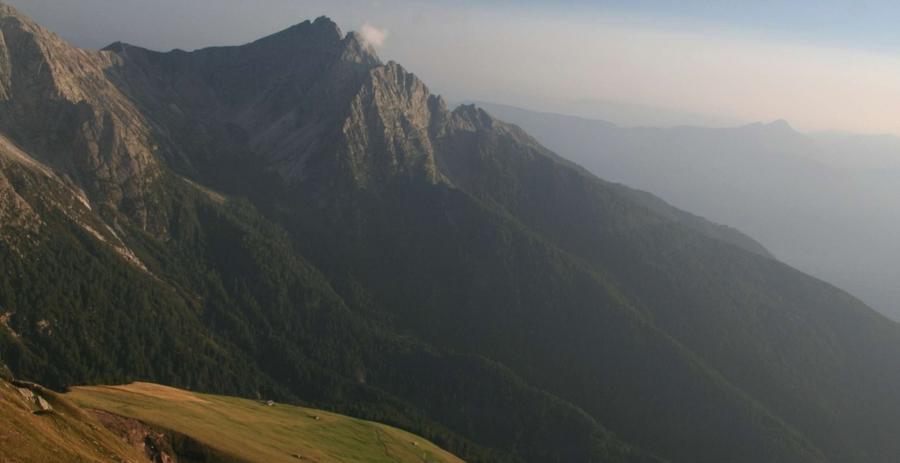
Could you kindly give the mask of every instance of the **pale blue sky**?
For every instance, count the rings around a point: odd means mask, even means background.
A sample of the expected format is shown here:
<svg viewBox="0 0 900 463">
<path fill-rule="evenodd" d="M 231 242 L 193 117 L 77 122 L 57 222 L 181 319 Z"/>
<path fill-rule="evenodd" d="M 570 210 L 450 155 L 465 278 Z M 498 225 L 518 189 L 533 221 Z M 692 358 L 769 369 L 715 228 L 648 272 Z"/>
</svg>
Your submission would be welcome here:
<svg viewBox="0 0 900 463">
<path fill-rule="evenodd" d="M 790 38 L 812 43 L 875 49 L 900 49 L 900 2 L 891 1 L 801 0 L 788 1 L 762 0 L 705 0 L 683 1 L 661 0 L 534 0 L 392 1 L 242 0 L 36 0 L 7 0 L 8 2 L 89 46 L 96 47 L 113 37 L 117 40 L 126 35 L 144 39 L 162 48 L 203 46 L 211 39 L 231 37 L 240 41 L 246 33 L 260 29 L 252 23 L 269 26 L 294 22 L 298 18 L 325 14 L 351 22 L 404 9 L 428 11 L 440 7 L 473 14 L 489 9 L 519 13 L 530 12 L 549 16 L 582 15 L 610 15 L 660 21 L 703 22 L 774 37 Z M 159 28 L 175 34 L 166 37 L 152 36 Z M 203 19 L 222 20 L 221 24 L 193 24 Z M 224 26 L 234 28 L 230 35 Z"/>
<path fill-rule="evenodd" d="M 900 52 L 900 1 L 749 1 L 717 0 L 682 2 L 658 0 L 558 1 L 464 1 L 354 0 L 6 0 L 78 46 L 94 48 L 119 40 L 155 49 L 192 48 L 246 42 L 322 13 L 331 17 L 346 31 L 364 26 L 388 33 L 378 52 L 386 59 L 395 59 L 422 77 L 433 89 L 455 99 L 479 99 L 574 113 L 573 101 L 599 100 L 662 108 L 731 123 L 784 118 L 803 130 L 837 129 L 864 132 L 900 132 Z"/>
<path fill-rule="evenodd" d="M 843 0 L 755 0 L 751 1 L 729 0 L 688 1 L 656 0 L 616 0 L 599 2 L 593 1 L 573 1 L 569 3 L 589 10 L 615 12 L 647 17 L 683 19 L 715 23 L 756 33 L 776 37 L 797 39 L 813 43 L 880 49 L 900 49 L 900 30 L 897 26 L 897 21 L 900 17 L 900 2 L 881 0 L 872 1 L 866 0 L 849 1 Z M 536 5 L 549 2 L 529 2 Z"/>
</svg>

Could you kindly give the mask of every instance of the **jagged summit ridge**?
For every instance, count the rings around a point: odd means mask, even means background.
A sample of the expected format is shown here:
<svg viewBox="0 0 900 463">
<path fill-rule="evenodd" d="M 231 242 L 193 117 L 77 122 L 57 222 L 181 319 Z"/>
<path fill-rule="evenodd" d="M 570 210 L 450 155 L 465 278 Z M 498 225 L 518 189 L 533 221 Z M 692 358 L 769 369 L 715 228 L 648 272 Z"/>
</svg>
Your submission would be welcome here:
<svg viewBox="0 0 900 463">
<path fill-rule="evenodd" d="M 152 109 L 164 131 L 176 137 L 167 146 L 187 146 L 198 124 L 210 133 L 225 132 L 227 126 L 240 129 L 241 137 L 214 153 L 198 157 L 198 152 L 182 152 L 169 157 L 185 159 L 191 170 L 200 169 L 201 164 L 218 161 L 210 157 L 238 156 L 255 158 L 293 184 L 314 177 L 344 176 L 357 185 L 375 186 L 369 180 L 380 179 L 376 183 L 397 176 L 423 176 L 433 182 L 438 179 L 430 138 L 434 121 L 449 119 L 445 104 L 437 102 L 422 81 L 393 61 L 385 65 L 358 33 L 351 32 L 342 37 L 340 30 L 330 19 L 319 17 L 242 46 L 209 48 L 190 52 L 160 53 L 120 44 L 106 48 L 121 58 L 123 65 L 115 69 L 119 81 L 135 83 L 139 87 L 128 92 L 143 106 Z M 309 172 L 309 164 L 315 164 L 317 172 Z"/>
<path fill-rule="evenodd" d="M 7 17 L 7 16 L 26 17 L 17 11 L 17 10 L 7 3 L 1 0 L 0 1 L 0 18 Z"/>
<path fill-rule="evenodd" d="M 267 61 L 269 65 L 255 70 L 257 76 L 271 70 L 275 63 L 281 61 L 296 68 L 298 58 L 315 59 L 315 55 L 330 56 L 351 63 L 355 63 L 365 66 L 376 66 L 382 64 L 374 48 L 367 44 L 359 34 L 353 31 L 345 35 L 336 23 L 326 16 L 321 16 L 314 21 L 306 20 L 274 33 L 242 45 L 218 46 L 208 47 L 190 51 L 175 49 L 168 52 L 162 52 L 146 49 L 138 45 L 117 41 L 106 46 L 102 50 L 113 52 L 127 59 L 129 53 L 163 55 L 178 55 L 184 57 L 194 57 L 201 56 L 208 63 L 218 61 L 227 66 L 227 64 L 238 65 L 250 55 L 256 55 L 256 64 Z"/>
<path fill-rule="evenodd" d="M 53 33 L 41 27 L 8 5 L 4 5 L 0 13 L 0 129 L 13 143 L 87 192 L 92 201 L 108 204 L 118 209 L 128 204 L 129 214 L 141 224 L 146 218 L 143 204 L 149 186 L 155 182 L 160 169 L 155 153 L 156 147 L 150 125 L 142 113 L 109 78 L 109 71 L 122 63 L 113 53 L 84 50 L 72 46 Z"/>
<path fill-rule="evenodd" d="M 460 128 L 473 131 L 478 130 L 490 129 L 494 127 L 495 119 L 487 112 L 474 104 L 462 104 L 453 110 L 453 114 L 456 121 L 460 124 Z"/>
<path fill-rule="evenodd" d="M 326 16 L 321 16 L 311 22 L 307 20 L 276 33 L 259 39 L 244 46 L 256 51 L 260 48 L 267 47 L 274 47 L 287 54 L 296 53 L 306 53 L 320 49 L 320 51 L 331 51 L 338 54 L 341 60 L 372 66 L 382 64 L 376 52 L 357 32 L 353 31 L 344 34 L 336 23 Z"/>
<path fill-rule="evenodd" d="M 368 79 L 353 99 L 346 118 L 342 125 L 342 144 L 339 155 L 346 163 L 355 182 L 360 186 L 375 187 L 397 176 L 423 179 L 429 182 L 437 182 L 440 178 L 436 164 L 433 138 L 441 121 L 446 120 L 446 107 L 437 100 L 422 81 L 392 60 L 388 64 L 373 68 L 369 73 Z"/>
<path fill-rule="evenodd" d="M 338 25 L 328 16 L 322 15 L 311 21 L 308 19 L 293 25 L 283 30 L 271 35 L 258 40 L 264 40 L 269 37 L 280 36 L 286 36 L 297 33 L 304 34 L 313 29 L 315 35 L 334 40 L 339 40 L 343 38 L 344 34 Z"/>
</svg>

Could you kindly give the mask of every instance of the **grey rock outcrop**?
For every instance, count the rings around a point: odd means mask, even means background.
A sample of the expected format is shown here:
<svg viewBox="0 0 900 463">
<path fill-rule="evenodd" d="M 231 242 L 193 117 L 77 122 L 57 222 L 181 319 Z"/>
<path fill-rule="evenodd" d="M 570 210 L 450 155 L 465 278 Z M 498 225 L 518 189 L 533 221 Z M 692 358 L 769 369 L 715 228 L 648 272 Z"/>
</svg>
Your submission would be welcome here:
<svg viewBox="0 0 900 463">
<path fill-rule="evenodd" d="M 53 407 L 41 394 L 44 389 L 33 383 L 18 381 L 14 381 L 11 383 L 17 387 L 18 391 L 23 398 L 29 405 L 34 413 L 39 414 L 49 413 L 53 412 Z"/>
<path fill-rule="evenodd" d="M 0 131 L 19 148 L 84 189 L 93 202 L 109 205 L 126 213 L 142 226 L 147 226 L 146 205 L 150 188 L 159 176 L 160 167 L 155 154 L 157 147 L 150 124 L 109 76 L 113 68 L 121 65 L 121 61 L 115 53 L 88 51 L 73 47 L 54 34 L 42 28 L 8 5 L 0 5 Z"/>
<path fill-rule="evenodd" d="M 13 380 L 14 376 L 6 364 L 0 361 L 0 381 L 5 381 L 9 382 Z"/>
<path fill-rule="evenodd" d="M 124 439 L 128 444 L 142 452 L 151 463 L 178 463 L 178 456 L 173 448 L 171 435 L 150 426 L 138 420 L 95 409 L 85 410 L 106 428 Z"/>
</svg>

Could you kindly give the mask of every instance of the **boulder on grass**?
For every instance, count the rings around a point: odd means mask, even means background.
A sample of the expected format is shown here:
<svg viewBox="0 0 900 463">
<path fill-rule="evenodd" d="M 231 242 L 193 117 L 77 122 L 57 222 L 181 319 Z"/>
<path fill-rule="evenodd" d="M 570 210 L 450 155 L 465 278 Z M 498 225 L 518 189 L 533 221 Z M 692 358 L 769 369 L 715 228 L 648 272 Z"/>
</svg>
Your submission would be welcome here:
<svg viewBox="0 0 900 463">
<path fill-rule="evenodd" d="M 53 411 L 53 409 L 49 402 L 39 395 L 35 395 L 35 402 L 38 408 L 34 413 L 40 414 L 45 413 L 49 413 Z"/>
</svg>

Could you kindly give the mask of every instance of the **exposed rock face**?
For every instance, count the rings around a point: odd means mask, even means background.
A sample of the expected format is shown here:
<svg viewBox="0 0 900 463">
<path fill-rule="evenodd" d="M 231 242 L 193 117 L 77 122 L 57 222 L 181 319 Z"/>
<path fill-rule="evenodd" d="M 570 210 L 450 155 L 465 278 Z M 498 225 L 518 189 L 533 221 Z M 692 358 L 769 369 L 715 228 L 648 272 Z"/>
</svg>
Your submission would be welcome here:
<svg viewBox="0 0 900 463">
<path fill-rule="evenodd" d="M 28 404 L 35 414 L 43 414 L 53 412 L 53 408 L 49 402 L 41 395 L 45 391 L 42 387 L 33 383 L 21 381 L 12 381 L 13 384 L 18 387 L 18 391 L 22 397 Z"/>
<path fill-rule="evenodd" d="M 116 82 L 127 84 L 129 91 L 152 118 L 174 149 L 165 152 L 187 172 L 212 172 L 226 159 L 252 159 L 254 165 L 276 173 L 288 184 L 299 185 L 309 182 L 343 183 L 350 187 L 378 189 L 393 178 L 417 179 L 432 183 L 446 180 L 439 171 L 435 156 L 434 139 L 454 127 L 453 117 L 461 127 L 474 127 L 479 124 L 466 121 L 467 115 L 451 116 L 444 102 L 436 96 L 415 76 L 394 62 L 383 64 L 357 33 L 342 34 L 335 24 L 325 17 L 312 22 L 307 21 L 244 46 L 211 48 L 189 52 L 158 53 L 117 42 L 105 50 L 116 53 L 123 65 L 115 68 Z"/>
<path fill-rule="evenodd" d="M 31 390 L 26 388 L 19 388 L 18 390 L 24 399 L 29 401 L 33 401 L 35 397 Z"/>
<path fill-rule="evenodd" d="M 6 364 L 0 361 L 0 380 L 9 382 L 13 380 L 14 378 L 11 372 Z"/>
<path fill-rule="evenodd" d="M 464 107 L 451 114 L 442 98 L 431 94 L 423 82 L 395 62 L 383 63 L 355 32 L 343 35 L 334 23 L 326 18 L 317 18 L 243 46 L 159 53 L 120 43 L 113 44 L 105 50 L 116 53 L 123 64 L 115 68 L 116 82 L 124 83 L 167 139 L 165 152 L 182 170 L 203 176 L 220 169 L 222 164 L 238 160 L 277 174 L 286 184 L 316 189 L 342 187 L 377 190 L 397 178 L 432 183 L 449 181 L 438 165 L 437 140 L 457 133 L 498 129 L 512 131 L 475 107 Z"/>
<path fill-rule="evenodd" d="M 191 172 L 215 170 L 222 160 L 254 158 L 257 165 L 263 159 L 267 167 L 287 179 L 303 178 L 307 161 L 312 155 L 330 149 L 350 101 L 366 79 L 369 70 L 380 65 L 378 57 L 354 32 L 344 36 L 332 21 L 324 17 L 312 22 L 306 21 L 263 39 L 239 47 L 219 47 L 187 52 L 159 53 L 120 43 L 109 46 L 106 50 L 117 55 L 124 65 L 115 69 L 116 81 L 129 88 L 129 92 L 152 117 L 165 136 L 164 145 L 172 149 L 163 154 L 180 169 Z"/>
<path fill-rule="evenodd" d="M 99 53 L 75 49 L 6 6 L 2 10 L 0 56 L 0 129 L 19 147 L 68 176 L 87 191 L 91 201 L 107 202 L 145 227 L 152 224 L 147 211 L 154 179 L 158 176 L 160 158 L 182 172 L 211 177 L 224 165 L 240 161 L 279 175 L 289 185 L 303 185 L 312 180 L 314 189 L 342 184 L 352 188 L 377 189 L 397 178 L 435 183 L 449 181 L 438 166 L 435 141 L 454 132 L 491 129 L 493 120 L 476 108 L 463 108 L 454 113 L 417 78 L 394 61 L 383 65 L 371 47 L 356 33 L 343 34 L 333 21 L 324 17 L 304 22 L 246 45 L 160 53 L 117 42 Z M 35 118 L 32 114 L 57 114 L 55 119 Z M 52 132 L 56 137 L 36 136 Z"/>
<path fill-rule="evenodd" d="M 150 462 L 157 463 L 178 463 L 177 453 L 173 450 L 171 439 L 166 433 L 157 430 L 135 419 L 124 417 L 100 410 L 88 409 L 87 412 L 95 418 L 106 428 L 123 438 L 129 444 L 145 454 Z"/>
<path fill-rule="evenodd" d="M 37 413 L 46 413 L 54 411 L 52 407 L 44 398 L 40 396 L 36 396 L 35 401 L 38 408 Z"/>
<path fill-rule="evenodd" d="M 0 235 L 6 236 L 5 232 L 10 229 L 17 228 L 33 232 L 36 232 L 40 223 L 40 219 L 27 202 L 18 194 L 6 175 L 0 173 Z"/>
<path fill-rule="evenodd" d="M 54 34 L 38 26 L 9 6 L 0 4 L 0 130 L 17 146 L 39 160 L 49 165 L 87 191 L 92 201 L 108 204 L 125 213 L 143 226 L 147 224 L 146 205 L 148 191 L 158 177 L 160 168 L 155 156 L 156 146 L 149 124 L 140 112 L 108 77 L 110 69 L 122 63 L 114 53 L 85 51 L 71 46 Z"/>
<path fill-rule="evenodd" d="M 41 214 L 57 212 L 62 214 L 92 237 L 111 246 L 119 255 L 140 268 L 146 269 L 119 235 L 93 208 L 90 200 L 83 190 L 68 180 L 63 180 L 52 170 L 37 162 L 0 134 L 0 238 L 14 251 L 23 256 L 27 255 L 28 249 L 49 238 L 43 231 L 45 224 Z"/>
<path fill-rule="evenodd" d="M 341 127 L 341 139 L 336 155 L 355 183 L 361 187 L 382 185 L 394 177 L 417 178 L 436 183 L 440 178 L 436 164 L 432 138 L 441 120 L 446 118 L 446 105 L 437 97 L 430 94 L 427 88 L 421 81 L 394 62 L 371 69 L 366 81 L 351 101 L 348 114 Z"/>
</svg>

